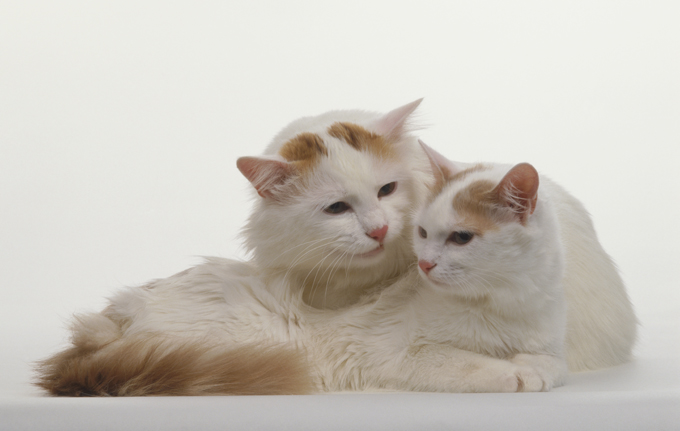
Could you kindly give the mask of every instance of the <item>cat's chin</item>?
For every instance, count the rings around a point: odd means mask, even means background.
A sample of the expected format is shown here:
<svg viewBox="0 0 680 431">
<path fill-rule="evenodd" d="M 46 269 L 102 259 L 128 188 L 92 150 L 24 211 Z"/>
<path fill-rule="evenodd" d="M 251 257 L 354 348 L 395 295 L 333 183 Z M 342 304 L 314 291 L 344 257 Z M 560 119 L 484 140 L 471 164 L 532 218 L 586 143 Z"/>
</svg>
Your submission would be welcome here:
<svg viewBox="0 0 680 431">
<path fill-rule="evenodd" d="M 477 301 L 484 300 L 487 296 L 486 292 L 479 291 L 472 289 L 466 288 L 462 285 L 458 285 L 448 282 L 444 282 L 433 279 L 421 272 L 420 274 L 422 279 L 435 291 L 467 301 Z"/>
<path fill-rule="evenodd" d="M 424 272 L 420 271 L 419 271 L 421 278 L 431 285 L 437 288 L 450 290 L 451 289 L 451 285 L 437 280 L 432 278 L 428 275 L 422 273 Z"/>
<path fill-rule="evenodd" d="M 428 274 L 425 274 L 421 271 L 419 271 L 421 278 L 431 285 L 437 288 L 437 289 L 444 290 L 451 293 L 461 292 L 460 286 L 450 281 L 441 281 L 435 278 Z"/>
<path fill-rule="evenodd" d="M 382 254 L 384 250 L 384 245 L 381 245 L 376 248 L 375 249 L 365 253 L 355 255 L 355 257 L 362 258 L 371 258 Z"/>
</svg>

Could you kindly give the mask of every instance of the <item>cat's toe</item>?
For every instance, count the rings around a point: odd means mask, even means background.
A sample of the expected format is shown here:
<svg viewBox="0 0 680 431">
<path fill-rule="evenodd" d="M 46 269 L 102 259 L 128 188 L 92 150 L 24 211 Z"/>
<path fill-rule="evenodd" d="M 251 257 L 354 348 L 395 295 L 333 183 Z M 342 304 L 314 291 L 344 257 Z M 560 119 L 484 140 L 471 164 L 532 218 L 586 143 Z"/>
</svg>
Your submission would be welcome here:
<svg viewBox="0 0 680 431">
<path fill-rule="evenodd" d="M 521 378 L 515 373 L 508 373 L 500 376 L 497 382 L 498 387 L 489 391 L 492 392 L 498 392 L 507 393 L 522 392 L 524 384 Z"/>
<path fill-rule="evenodd" d="M 502 367 L 494 366 L 483 369 L 484 373 L 477 373 L 474 379 L 474 383 L 471 387 L 473 392 L 499 392 L 504 393 L 527 392 L 536 392 L 549 390 L 542 375 L 534 367 L 512 364 L 508 362 L 501 362 Z"/>
<path fill-rule="evenodd" d="M 537 371 L 529 367 L 519 367 L 515 373 L 517 381 L 517 388 L 516 392 L 537 392 L 550 390 L 546 386 L 545 381 Z"/>
<path fill-rule="evenodd" d="M 535 380 L 535 377 L 529 377 L 529 373 L 539 377 L 542 383 L 540 388 L 533 391 L 549 391 L 555 387 L 561 385 L 564 379 L 566 372 L 566 366 L 560 358 L 543 355 L 536 355 L 518 354 L 510 361 L 515 364 L 522 370 L 529 370 L 524 372 L 530 380 Z M 537 388 L 539 384 L 535 383 L 531 388 Z"/>
<path fill-rule="evenodd" d="M 538 373 L 529 367 L 518 366 L 508 372 L 503 374 L 498 380 L 499 386 L 498 392 L 514 393 L 517 392 L 537 392 L 543 390 L 543 381 Z"/>
</svg>

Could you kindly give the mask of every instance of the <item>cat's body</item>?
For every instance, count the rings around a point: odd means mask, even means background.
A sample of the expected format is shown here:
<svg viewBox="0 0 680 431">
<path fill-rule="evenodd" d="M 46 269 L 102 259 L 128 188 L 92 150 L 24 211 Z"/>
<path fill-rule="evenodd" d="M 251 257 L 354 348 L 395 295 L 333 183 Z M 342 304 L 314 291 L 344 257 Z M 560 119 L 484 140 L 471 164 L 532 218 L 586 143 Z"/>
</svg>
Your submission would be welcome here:
<svg viewBox="0 0 680 431">
<path fill-rule="evenodd" d="M 338 111 L 293 122 L 274 139 L 265 156 L 239 159 L 239 168 L 261 195 L 244 231 L 252 262 L 213 259 L 169 278 L 119 292 L 104 311 L 79 317 L 73 325 L 72 347 L 42 363 L 39 384 L 55 395 L 163 395 L 311 393 L 316 391 L 379 388 L 438 391 L 490 391 L 545 390 L 562 382 L 564 375 L 563 329 L 564 302 L 533 298 L 534 308 L 528 309 L 518 297 L 509 302 L 462 301 L 435 288 L 418 276 L 417 261 L 412 249 L 410 214 L 424 203 L 431 180 L 430 164 L 404 125 L 418 101 L 384 115 Z M 603 281 L 596 278 L 566 290 L 568 318 L 584 316 L 584 322 L 569 322 L 567 356 L 576 369 L 614 365 L 628 359 L 636 322 L 618 275 L 596 240 L 587 214 L 577 201 L 565 194 L 564 202 L 555 204 L 554 212 L 574 225 L 571 238 L 591 237 L 594 242 L 573 281 L 594 272 L 609 282 L 598 301 L 618 300 L 597 322 L 599 305 L 587 302 L 592 290 L 598 291 Z M 566 268 L 580 257 L 581 249 L 566 250 Z M 620 333 L 609 321 L 626 323 Z M 549 323 L 538 332 L 534 319 Z M 544 318 L 548 310 L 554 321 Z"/>
<path fill-rule="evenodd" d="M 512 336 L 527 341 L 518 331 L 529 325 L 510 325 L 500 328 L 470 321 L 469 317 L 479 317 L 476 312 L 445 296 L 421 279 L 415 269 L 362 306 L 357 306 L 335 316 L 307 316 L 310 332 L 313 336 L 310 349 L 322 388 L 329 391 L 379 389 L 443 392 L 507 392 L 547 390 L 562 383 L 566 372 L 566 367 L 560 358 L 550 355 L 517 354 L 517 351 L 539 351 L 527 349 L 518 342 L 511 351 L 504 345 L 489 356 L 489 349 L 469 350 L 461 347 L 478 347 L 493 338 L 505 344 Z M 483 343 L 477 338 L 482 331 L 486 333 Z"/>
<path fill-rule="evenodd" d="M 570 371 L 594 370 L 621 364 L 631 360 L 632 352 L 636 339 L 638 322 L 622 279 L 613 261 L 603 248 L 598 239 L 591 218 L 582 204 L 559 185 L 549 181 L 545 181 L 557 198 L 554 203 L 554 208 L 560 229 L 560 238 L 565 251 L 565 273 L 563 281 L 563 287 L 567 305 L 566 357 Z"/>
<path fill-rule="evenodd" d="M 357 302 L 363 296 L 386 287 L 416 263 L 411 249 L 409 215 L 423 196 L 430 173 L 427 160 L 408 130 L 409 117 L 419 104 L 419 100 L 383 115 L 358 111 L 335 111 L 294 121 L 275 138 L 265 156 L 239 158 L 238 167 L 261 196 L 245 229 L 246 246 L 253 254 L 252 264 L 215 259 L 169 278 L 119 292 L 103 312 L 78 317 L 72 327 L 72 346 L 40 364 L 38 384 L 56 395 L 126 395 L 228 393 L 292 393 L 309 392 L 310 375 L 299 334 L 302 323 L 301 308 L 339 309 Z M 226 365 L 215 371 L 213 362 L 199 360 L 205 350 Z M 253 356 L 259 358 L 259 364 L 268 364 L 262 372 L 249 367 Z M 229 367 L 251 370 L 247 373 L 229 373 Z"/>
</svg>

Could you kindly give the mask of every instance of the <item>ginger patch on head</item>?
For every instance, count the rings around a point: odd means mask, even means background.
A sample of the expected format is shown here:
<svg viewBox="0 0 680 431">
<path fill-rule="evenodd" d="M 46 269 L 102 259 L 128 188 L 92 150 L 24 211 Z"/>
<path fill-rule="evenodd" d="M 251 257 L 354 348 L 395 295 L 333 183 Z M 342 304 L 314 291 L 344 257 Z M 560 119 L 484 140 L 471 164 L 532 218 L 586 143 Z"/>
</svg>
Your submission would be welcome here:
<svg viewBox="0 0 680 431">
<path fill-rule="evenodd" d="M 498 229 L 498 225 L 493 218 L 494 209 L 498 207 L 498 196 L 494 190 L 496 185 L 492 181 L 486 180 L 479 180 L 473 182 L 455 194 L 452 205 L 454 209 L 462 218 L 462 223 L 469 226 L 481 234 L 486 231 Z"/>
<path fill-rule="evenodd" d="M 279 151 L 280 155 L 289 162 L 293 162 L 300 171 L 304 171 L 312 168 L 318 161 L 321 156 L 328 156 L 328 151 L 320 136 L 312 133 L 302 133 L 297 135 L 283 145 Z"/>
<path fill-rule="evenodd" d="M 338 139 L 342 140 L 358 151 L 363 151 L 368 152 L 380 157 L 391 158 L 395 156 L 392 149 L 383 136 L 375 134 L 356 124 L 344 122 L 336 122 L 329 127 L 327 131 L 329 135 Z"/>
<path fill-rule="evenodd" d="M 430 195 L 429 202 L 432 202 L 435 198 L 441 194 L 444 189 L 450 184 L 454 182 L 461 181 L 466 178 L 469 174 L 489 169 L 489 165 L 477 164 L 459 172 L 452 174 L 445 166 L 438 166 L 441 170 L 444 181 L 439 181 L 429 187 L 430 191 Z"/>
<path fill-rule="evenodd" d="M 477 164 L 455 174 L 448 177 L 449 182 L 460 181 L 464 179 L 470 174 L 476 172 L 480 172 L 491 168 L 487 165 L 481 164 Z"/>
</svg>

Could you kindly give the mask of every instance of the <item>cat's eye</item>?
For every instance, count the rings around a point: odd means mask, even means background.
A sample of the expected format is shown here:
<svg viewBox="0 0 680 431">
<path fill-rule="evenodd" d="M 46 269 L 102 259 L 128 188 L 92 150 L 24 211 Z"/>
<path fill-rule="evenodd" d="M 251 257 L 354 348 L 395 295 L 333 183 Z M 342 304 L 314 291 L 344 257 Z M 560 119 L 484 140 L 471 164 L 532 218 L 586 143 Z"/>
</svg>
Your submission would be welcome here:
<svg viewBox="0 0 680 431">
<path fill-rule="evenodd" d="M 473 239 L 474 235 L 474 234 L 469 232 L 461 231 L 459 232 L 457 231 L 452 233 L 448 239 L 448 241 L 454 242 L 455 243 L 459 245 L 464 245 L 468 243 Z"/>
<path fill-rule="evenodd" d="M 418 228 L 418 232 L 420 237 L 426 239 L 427 237 L 427 233 L 425 229 L 419 226 Z"/>
<path fill-rule="evenodd" d="M 391 194 L 395 191 L 397 184 L 396 182 L 391 182 L 381 187 L 378 193 L 378 197 L 380 198 Z"/>
<path fill-rule="evenodd" d="M 350 207 L 347 203 L 343 202 L 336 202 L 325 208 L 324 211 L 325 212 L 329 214 L 340 214 L 345 212 L 350 209 Z"/>
</svg>

